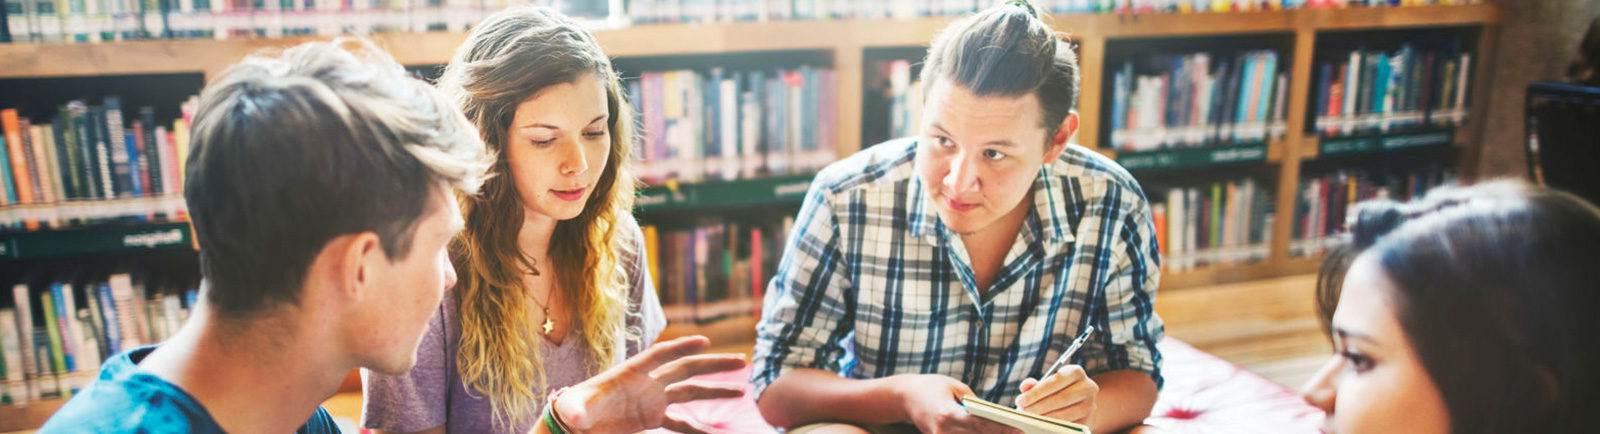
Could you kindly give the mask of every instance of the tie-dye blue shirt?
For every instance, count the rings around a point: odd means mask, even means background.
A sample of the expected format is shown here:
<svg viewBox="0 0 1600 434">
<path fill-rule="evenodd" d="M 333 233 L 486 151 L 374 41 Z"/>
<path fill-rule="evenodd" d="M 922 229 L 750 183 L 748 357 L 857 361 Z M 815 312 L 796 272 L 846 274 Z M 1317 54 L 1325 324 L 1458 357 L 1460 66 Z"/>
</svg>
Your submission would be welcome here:
<svg viewBox="0 0 1600 434">
<path fill-rule="evenodd" d="M 223 429 L 197 400 L 177 386 L 149 373 L 138 370 L 137 364 L 155 350 L 155 345 L 135 349 L 116 355 L 105 362 L 95 382 L 82 390 L 66 404 L 40 429 L 39 433 L 224 433 Z M 303 434 L 340 433 L 339 429 L 330 415 L 324 408 L 319 407 L 297 432 Z"/>
</svg>

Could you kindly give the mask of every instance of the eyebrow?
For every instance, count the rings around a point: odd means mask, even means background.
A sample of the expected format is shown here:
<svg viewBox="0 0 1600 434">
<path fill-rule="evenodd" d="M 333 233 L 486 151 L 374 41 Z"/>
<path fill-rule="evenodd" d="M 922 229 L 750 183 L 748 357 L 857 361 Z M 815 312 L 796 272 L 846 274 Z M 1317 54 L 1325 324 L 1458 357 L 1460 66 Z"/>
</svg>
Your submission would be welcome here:
<svg viewBox="0 0 1600 434">
<path fill-rule="evenodd" d="M 522 129 L 533 128 L 545 128 L 555 130 L 561 130 L 561 128 L 554 125 L 542 123 L 532 123 L 518 127 Z M 586 126 L 605 119 L 610 115 L 608 114 L 602 114 L 583 124 Z"/>
<path fill-rule="evenodd" d="M 1375 345 L 1378 343 L 1371 336 L 1366 334 L 1352 331 L 1342 327 L 1335 326 L 1333 334 L 1337 336 L 1342 340 L 1358 340 L 1367 342 L 1370 345 Z"/>
<path fill-rule="evenodd" d="M 1013 141 L 1004 139 L 999 140 L 995 140 L 984 143 L 987 146 L 996 146 L 1000 147 L 1013 148 L 1017 146 Z M 936 122 L 934 122 L 930 125 L 940 133 L 947 136 L 951 135 L 943 126 Z"/>
</svg>

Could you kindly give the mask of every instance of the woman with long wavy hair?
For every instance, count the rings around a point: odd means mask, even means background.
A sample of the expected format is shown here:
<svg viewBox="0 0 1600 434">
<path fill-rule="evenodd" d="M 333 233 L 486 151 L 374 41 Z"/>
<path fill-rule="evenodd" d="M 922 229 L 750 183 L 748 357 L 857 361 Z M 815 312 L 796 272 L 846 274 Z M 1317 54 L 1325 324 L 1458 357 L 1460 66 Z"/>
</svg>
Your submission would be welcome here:
<svg viewBox="0 0 1600 434">
<path fill-rule="evenodd" d="M 463 199 L 464 231 L 451 248 L 460 281 L 442 304 L 420 346 L 417 365 L 408 375 L 390 376 L 364 372 L 366 391 L 363 426 L 381 431 L 524 432 L 539 425 L 545 398 L 613 368 L 625 369 L 624 359 L 643 351 L 662 331 L 666 323 L 644 262 L 643 237 L 631 214 L 636 181 L 627 169 L 634 117 L 610 62 L 591 34 L 563 15 L 545 8 L 515 8 L 495 14 L 477 26 L 447 66 L 438 84 L 477 126 L 486 145 L 498 155 L 480 196 Z M 628 396 L 613 389 L 612 396 L 582 401 L 629 400 L 660 401 L 659 396 Z M 658 414 L 642 416 L 645 425 L 673 423 Z M 702 388 L 705 396 L 737 394 L 725 388 L 719 392 Z M 628 408 L 650 407 L 659 401 L 623 405 Z M 723 358 L 723 367 L 741 365 Z"/>
</svg>

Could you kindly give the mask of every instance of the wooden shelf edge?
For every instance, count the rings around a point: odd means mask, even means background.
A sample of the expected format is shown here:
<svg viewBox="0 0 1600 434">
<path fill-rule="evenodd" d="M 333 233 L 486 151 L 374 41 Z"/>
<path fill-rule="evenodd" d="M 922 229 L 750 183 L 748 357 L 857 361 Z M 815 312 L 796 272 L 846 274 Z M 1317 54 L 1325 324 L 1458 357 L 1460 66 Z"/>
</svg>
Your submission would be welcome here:
<svg viewBox="0 0 1600 434">
<path fill-rule="evenodd" d="M 1248 264 L 1212 266 L 1184 272 L 1163 272 L 1160 285 L 1162 291 L 1231 283 L 1311 273 L 1315 273 L 1320 266 L 1321 260 L 1319 256 L 1310 258 L 1292 258 L 1284 260 L 1269 260 Z"/>
<path fill-rule="evenodd" d="M 51 399 L 33 402 L 20 406 L 0 406 L 0 432 L 36 430 L 40 427 L 68 401 L 64 399 Z"/>
</svg>

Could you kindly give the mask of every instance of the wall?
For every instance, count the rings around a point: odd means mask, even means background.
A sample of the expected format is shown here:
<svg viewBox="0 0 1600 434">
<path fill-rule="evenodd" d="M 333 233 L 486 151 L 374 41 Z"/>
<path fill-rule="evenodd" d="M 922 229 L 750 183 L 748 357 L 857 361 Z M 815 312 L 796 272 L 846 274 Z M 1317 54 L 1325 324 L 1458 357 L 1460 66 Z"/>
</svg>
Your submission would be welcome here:
<svg viewBox="0 0 1600 434">
<path fill-rule="evenodd" d="M 1479 104 L 1488 103 L 1488 115 L 1476 171 L 1480 179 L 1506 176 L 1519 177 L 1525 176 L 1527 169 L 1524 146 L 1524 97 L 1526 86 L 1534 81 L 1563 79 L 1569 65 L 1576 57 L 1577 47 L 1590 22 L 1600 14 L 1600 0 L 1497 0 L 1501 11 L 1502 23 L 1495 41 L 1496 51 L 1493 60 L 1497 65 L 1486 79 L 1490 80 L 1488 101 L 1477 95 Z"/>
</svg>

